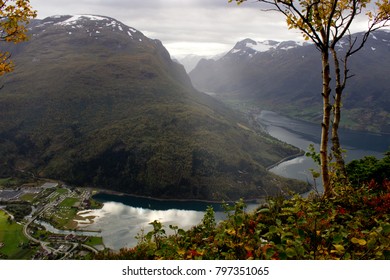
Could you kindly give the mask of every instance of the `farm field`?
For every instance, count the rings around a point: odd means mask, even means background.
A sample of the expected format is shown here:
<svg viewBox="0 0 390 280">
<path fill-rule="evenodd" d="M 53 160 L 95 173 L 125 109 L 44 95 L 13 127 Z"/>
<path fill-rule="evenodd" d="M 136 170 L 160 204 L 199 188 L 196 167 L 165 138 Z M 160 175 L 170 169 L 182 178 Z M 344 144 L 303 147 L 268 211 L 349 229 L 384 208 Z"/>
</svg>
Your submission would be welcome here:
<svg viewBox="0 0 390 280">
<path fill-rule="evenodd" d="M 23 226 L 14 222 L 14 221 L 10 225 L 8 219 L 8 214 L 0 210 L 0 244 L 2 244 L 0 251 L 0 256 L 6 256 L 10 259 L 30 259 L 33 252 L 28 246 L 28 239 L 24 236 L 23 231 Z"/>
</svg>

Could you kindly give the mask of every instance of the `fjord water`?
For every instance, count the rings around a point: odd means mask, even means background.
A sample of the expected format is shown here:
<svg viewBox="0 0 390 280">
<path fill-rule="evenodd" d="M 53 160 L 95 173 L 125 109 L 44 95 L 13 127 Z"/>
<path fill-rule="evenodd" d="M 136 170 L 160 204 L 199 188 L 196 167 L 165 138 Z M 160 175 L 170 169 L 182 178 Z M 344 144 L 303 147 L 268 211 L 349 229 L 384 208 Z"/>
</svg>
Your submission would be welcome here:
<svg viewBox="0 0 390 280">
<path fill-rule="evenodd" d="M 106 247 L 116 250 L 125 247 L 134 247 L 137 243 L 136 237 L 142 230 L 146 233 L 152 229 L 149 223 L 158 220 L 163 223 L 165 231 L 169 232 L 169 225 L 174 225 L 180 228 L 187 229 L 201 222 L 207 207 L 211 203 L 190 201 L 167 201 L 136 197 L 104 194 L 100 194 L 94 197 L 104 203 L 104 208 L 87 213 L 91 216 L 96 216 L 94 223 L 85 228 L 91 230 L 100 230 Z M 308 123 L 285 117 L 271 111 L 263 111 L 257 116 L 257 120 L 269 134 L 280 140 L 305 150 L 310 144 L 314 144 L 317 149 L 320 138 L 320 125 Z M 377 157 L 383 157 L 383 153 L 390 147 L 390 138 L 383 135 L 342 130 L 341 139 L 343 147 L 347 150 L 346 159 L 348 161 L 368 155 L 373 155 Z M 302 156 L 281 163 L 269 170 L 284 177 L 295 178 L 312 182 L 309 168 L 316 168 L 312 159 Z M 212 204 L 217 222 L 226 217 L 219 204 Z M 254 209 L 257 204 L 249 204 L 248 210 Z"/>
<path fill-rule="evenodd" d="M 319 151 L 321 128 L 320 124 L 314 124 L 289 118 L 270 111 L 263 111 L 257 116 L 257 120 L 270 135 L 282 141 L 297 147 L 306 152 L 310 144 L 313 144 L 317 151 Z M 371 155 L 381 159 L 390 147 L 390 139 L 389 135 L 376 134 L 365 132 L 360 132 L 344 129 L 340 129 L 340 139 L 342 148 L 346 150 L 345 158 L 346 162 L 356 159 Z M 303 180 L 314 184 L 310 170 L 311 169 L 319 170 L 319 167 L 315 165 L 312 159 L 305 156 L 301 156 L 284 162 L 270 169 L 270 171 L 281 176 Z M 319 191 L 323 191 L 319 179 L 316 183 Z"/>
<path fill-rule="evenodd" d="M 169 229 L 169 225 L 177 226 L 183 229 L 188 229 L 200 223 L 208 206 L 212 206 L 215 212 L 215 218 L 217 222 L 223 219 L 225 215 L 221 204 L 196 201 L 161 200 L 123 195 L 116 195 L 100 193 L 94 196 L 95 199 L 104 203 L 103 209 L 93 210 L 88 213 L 88 216 L 96 216 L 94 223 L 84 228 L 87 230 L 100 230 L 105 246 L 114 250 L 118 250 L 124 247 L 134 247 L 137 243 L 137 235 L 148 232 L 153 229 L 150 223 L 156 220 L 162 223 L 166 232 L 171 234 L 174 232 Z M 247 210 L 249 211 L 255 208 L 257 204 L 247 204 Z"/>
</svg>

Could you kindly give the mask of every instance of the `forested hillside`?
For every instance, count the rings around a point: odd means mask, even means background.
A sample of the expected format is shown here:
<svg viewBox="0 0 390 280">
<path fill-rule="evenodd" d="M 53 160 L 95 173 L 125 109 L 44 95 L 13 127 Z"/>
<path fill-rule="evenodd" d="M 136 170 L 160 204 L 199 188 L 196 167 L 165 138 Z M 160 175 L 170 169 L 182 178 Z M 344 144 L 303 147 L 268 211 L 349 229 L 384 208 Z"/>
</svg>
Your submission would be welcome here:
<svg viewBox="0 0 390 280">
<path fill-rule="evenodd" d="M 267 166 L 299 151 L 291 146 L 281 143 L 252 127 L 245 118 L 214 99 L 194 89 L 183 67 L 172 61 L 169 54 L 160 41 L 147 38 L 139 31 L 109 17 L 81 16 L 59 16 L 33 21 L 30 28 L 31 41 L 10 47 L 17 69 L 3 80 L 4 87 L 0 93 L 0 139 L 1 176 L 8 176 L 18 172 L 62 180 L 71 184 L 106 188 L 128 193 L 155 197 L 218 200 L 233 200 L 242 197 L 250 199 L 292 188 L 300 192 L 306 188 L 300 183 L 275 176 L 266 171 Z"/>
</svg>

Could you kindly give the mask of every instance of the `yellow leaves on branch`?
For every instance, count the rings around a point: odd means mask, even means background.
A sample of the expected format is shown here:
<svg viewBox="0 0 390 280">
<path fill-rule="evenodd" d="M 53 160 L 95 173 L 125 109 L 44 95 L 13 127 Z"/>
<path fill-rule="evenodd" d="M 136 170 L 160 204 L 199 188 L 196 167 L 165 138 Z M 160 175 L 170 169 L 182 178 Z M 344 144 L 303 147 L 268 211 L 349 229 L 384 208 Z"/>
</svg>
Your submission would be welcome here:
<svg viewBox="0 0 390 280">
<path fill-rule="evenodd" d="M 32 8 L 29 0 L 16 0 L 11 1 L 7 0 L 0 0 L 0 41 L 11 42 L 17 43 L 25 41 L 28 39 L 27 32 L 27 26 L 30 20 L 36 17 L 37 13 Z M 0 76 L 8 72 L 12 71 L 13 67 L 13 63 L 9 60 L 10 54 L 8 53 L 4 53 L 0 52 Z"/>
<path fill-rule="evenodd" d="M 13 65 L 12 61 L 9 60 L 10 54 L 6 52 L 7 53 L 0 53 L 0 76 L 1 76 L 9 72 L 13 71 Z"/>
<path fill-rule="evenodd" d="M 239 5 L 246 1 L 247 0 L 228 0 L 229 4 L 230 3 L 234 1 Z"/>
<path fill-rule="evenodd" d="M 383 0 L 376 2 L 376 3 L 378 10 L 378 14 L 379 20 L 385 21 L 386 20 L 390 20 L 390 1 L 388 0 Z"/>
<path fill-rule="evenodd" d="M 390 21 L 390 1 L 388 0 L 377 0 L 379 1 L 375 2 L 376 8 L 375 10 L 371 10 L 366 13 L 366 14 L 370 20 L 370 21 L 379 23 L 381 22 L 388 23 L 386 22 Z"/>
</svg>

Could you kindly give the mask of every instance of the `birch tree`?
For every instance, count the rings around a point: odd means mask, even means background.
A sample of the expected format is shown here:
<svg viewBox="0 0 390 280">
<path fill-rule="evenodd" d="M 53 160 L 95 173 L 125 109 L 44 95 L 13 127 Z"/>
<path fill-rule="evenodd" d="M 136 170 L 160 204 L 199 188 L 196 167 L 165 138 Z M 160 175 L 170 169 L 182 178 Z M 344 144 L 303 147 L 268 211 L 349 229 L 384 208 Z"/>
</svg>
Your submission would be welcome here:
<svg viewBox="0 0 390 280">
<path fill-rule="evenodd" d="M 349 74 L 348 63 L 349 58 L 363 48 L 371 32 L 389 25 L 390 15 L 390 0 L 378 0 L 373 3 L 369 0 L 256 0 L 268 7 L 267 11 L 276 11 L 284 15 L 289 29 L 296 29 L 300 30 L 305 40 L 312 41 L 321 54 L 322 70 L 322 125 L 320 151 L 321 174 L 324 191 L 324 196 L 328 197 L 332 196 L 334 183 L 330 174 L 331 170 L 338 172 L 338 178 L 346 178 L 344 161 L 342 153 L 338 131 L 341 118 L 342 99 L 347 80 L 353 76 Z M 350 29 L 357 17 L 365 14 L 367 21 L 367 28 L 360 37 L 351 35 Z M 347 48 L 341 51 L 336 48 L 343 40 L 347 40 Z M 248 0 L 228 0 L 240 4 Z M 331 80 L 332 76 L 335 80 L 332 99 L 332 87 Z M 330 162 L 333 157 L 336 161 L 332 169 Z M 328 149 L 329 136 L 331 141 L 331 149 Z"/>
</svg>

